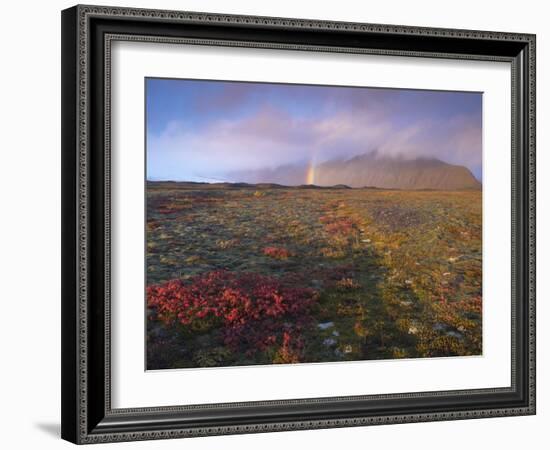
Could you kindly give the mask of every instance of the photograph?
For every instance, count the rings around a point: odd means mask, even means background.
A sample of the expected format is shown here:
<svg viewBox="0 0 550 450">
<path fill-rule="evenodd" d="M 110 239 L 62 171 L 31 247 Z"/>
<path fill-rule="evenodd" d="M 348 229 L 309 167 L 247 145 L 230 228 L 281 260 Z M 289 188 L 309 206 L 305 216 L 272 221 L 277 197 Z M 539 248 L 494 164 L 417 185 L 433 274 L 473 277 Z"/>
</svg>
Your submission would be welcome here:
<svg viewBox="0 0 550 450">
<path fill-rule="evenodd" d="M 478 357 L 483 355 L 482 236 L 483 208 L 483 92 L 404 89 L 393 87 L 324 85 L 147 77 L 145 81 L 145 275 L 146 370 L 453 357 Z"/>
<path fill-rule="evenodd" d="M 548 34 L 542 16 L 526 6 L 495 18 L 494 5 L 473 4 L 444 14 L 434 1 L 427 8 L 400 0 L 400 7 L 345 8 L 340 4 L 268 8 L 253 2 L 248 10 L 218 2 L 207 7 L 166 3 L 153 10 L 146 5 L 62 5 L 60 31 L 48 20 L 40 39 L 20 54 L 48 55 L 46 47 L 60 50 L 60 82 L 50 70 L 49 102 L 37 102 L 43 110 L 59 105 L 60 114 L 39 114 L 36 133 L 17 131 L 12 148 L 40 136 L 37 155 L 44 156 L 43 137 L 57 128 L 61 152 L 56 173 L 44 162 L 28 173 L 28 152 L 7 151 L 23 160 L 7 166 L 11 189 L 28 180 L 29 196 L 9 196 L 26 211 L 10 222 L 50 244 L 60 240 L 60 264 L 41 265 L 60 272 L 61 279 L 39 270 L 37 275 L 60 285 L 60 309 L 38 302 L 44 309 L 26 316 L 53 331 L 60 354 L 49 373 L 61 396 L 60 436 L 74 444 L 130 442 L 205 437 L 264 448 L 343 445 L 368 440 L 379 447 L 391 442 L 424 448 L 465 447 L 458 435 L 498 448 L 519 448 L 538 439 L 545 417 L 537 416 L 537 342 L 546 329 L 537 326 L 537 254 L 537 207 L 536 196 L 537 96 L 538 34 Z M 32 231 L 48 201 L 33 201 L 44 193 L 31 181 L 61 177 L 57 241 Z M 25 112 L 19 127 L 30 126 L 20 89 L 7 89 L 17 102 L 9 110 Z M 17 267 L 28 267 L 28 252 L 21 252 L 21 239 L 10 239 L 21 257 Z M 16 325 L 10 336 L 22 335 L 21 320 L 8 320 Z M 24 352 L 12 345 L 16 354 L 46 356 L 48 352 Z M 28 269 L 14 287 L 29 285 Z M 17 71 L 21 87 L 34 85 Z M 394 440 L 403 423 L 411 431 Z M 30 364 L 19 358 L 23 368 L 35 376 Z M 59 422 L 58 404 L 50 416 Z M 53 250 L 37 254 L 51 259 Z M 29 435 L 22 427 L 13 436 Z"/>
</svg>

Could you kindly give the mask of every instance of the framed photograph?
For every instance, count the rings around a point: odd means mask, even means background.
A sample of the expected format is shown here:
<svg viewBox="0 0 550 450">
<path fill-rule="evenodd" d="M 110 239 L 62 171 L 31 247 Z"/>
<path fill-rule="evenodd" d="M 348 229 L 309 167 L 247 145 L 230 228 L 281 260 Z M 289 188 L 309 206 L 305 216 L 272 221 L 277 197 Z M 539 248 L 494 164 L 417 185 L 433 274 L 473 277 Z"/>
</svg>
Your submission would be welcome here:
<svg viewBox="0 0 550 450">
<path fill-rule="evenodd" d="M 62 437 L 76 444 L 535 414 L 535 35 L 90 6 L 76 6 L 62 12 Z"/>
</svg>

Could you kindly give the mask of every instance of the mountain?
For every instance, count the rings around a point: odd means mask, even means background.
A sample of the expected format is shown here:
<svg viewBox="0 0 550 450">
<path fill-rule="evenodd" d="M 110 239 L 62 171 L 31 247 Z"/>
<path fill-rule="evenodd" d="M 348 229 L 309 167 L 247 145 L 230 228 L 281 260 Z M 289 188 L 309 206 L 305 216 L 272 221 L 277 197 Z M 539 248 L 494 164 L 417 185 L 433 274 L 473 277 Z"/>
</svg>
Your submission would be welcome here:
<svg viewBox="0 0 550 450">
<path fill-rule="evenodd" d="M 308 165 L 287 165 L 278 167 L 274 169 L 266 169 L 230 174 L 231 178 L 236 181 L 252 183 L 276 183 L 289 186 L 308 184 L 314 184 L 318 186 L 332 186 L 340 184 L 355 188 L 368 187 L 415 190 L 425 189 L 446 190 L 481 189 L 481 184 L 465 166 L 452 165 L 434 158 L 424 158 L 408 159 L 379 156 L 374 151 L 345 160 L 331 160 L 312 167 Z"/>
</svg>

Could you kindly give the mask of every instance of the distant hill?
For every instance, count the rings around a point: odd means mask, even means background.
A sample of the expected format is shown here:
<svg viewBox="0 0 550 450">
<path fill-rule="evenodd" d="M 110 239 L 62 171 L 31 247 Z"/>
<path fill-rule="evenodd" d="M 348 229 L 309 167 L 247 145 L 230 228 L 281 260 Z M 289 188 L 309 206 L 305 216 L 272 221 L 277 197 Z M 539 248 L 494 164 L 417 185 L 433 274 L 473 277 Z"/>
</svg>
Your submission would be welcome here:
<svg viewBox="0 0 550 450">
<path fill-rule="evenodd" d="M 372 152 L 344 160 L 333 160 L 322 163 L 313 168 L 314 174 L 309 173 L 312 169 L 305 165 L 291 165 L 281 166 L 274 169 L 263 169 L 254 171 L 234 173 L 230 175 L 232 179 L 239 182 L 254 183 L 275 183 L 288 186 L 296 186 L 303 185 L 308 179 L 318 186 L 330 186 L 343 185 L 355 188 L 370 187 L 386 189 L 397 189 L 420 190 L 426 189 L 441 190 L 452 190 L 481 189 L 481 184 L 466 167 L 462 166 L 449 164 L 434 158 L 422 158 L 410 159 L 383 157 Z"/>
</svg>

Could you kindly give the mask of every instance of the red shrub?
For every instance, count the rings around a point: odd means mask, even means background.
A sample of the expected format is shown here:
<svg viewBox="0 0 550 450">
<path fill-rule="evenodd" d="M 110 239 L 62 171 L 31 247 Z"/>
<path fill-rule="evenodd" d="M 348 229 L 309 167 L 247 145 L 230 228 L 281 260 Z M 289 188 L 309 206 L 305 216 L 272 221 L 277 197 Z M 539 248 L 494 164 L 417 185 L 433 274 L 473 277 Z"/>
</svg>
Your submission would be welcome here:
<svg viewBox="0 0 550 450">
<path fill-rule="evenodd" d="M 180 280 L 172 280 L 164 284 L 147 287 L 148 305 L 156 311 L 157 318 L 167 324 L 180 324 L 192 330 L 200 329 L 205 325 L 219 324 L 223 332 L 224 343 L 234 351 L 243 351 L 250 355 L 258 351 L 263 351 L 276 345 L 281 345 L 281 362 L 296 362 L 303 346 L 299 333 L 303 327 L 311 322 L 310 310 L 316 298 L 316 293 L 311 289 L 286 287 L 276 278 L 250 273 L 233 273 L 226 271 L 214 271 L 196 277 L 185 283 Z"/>
<path fill-rule="evenodd" d="M 469 297 L 457 302 L 456 308 L 463 311 L 473 313 L 482 314 L 482 298 L 479 294 L 478 296 Z"/>
<path fill-rule="evenodd" d="M 274 360 L 275 363 L 295 363 L 300 362 L 301 353 L 303 349 L 303 343 L 300 337 L 293 336 L 291 332 L 284 330 L 282 338 L 282 344 L 276 354 Z"/>
<path fill-rule="evenodd" d="M 329 234 L 338 235 L 349 235 L 354 229 L 355 224 L 352 220 L 348 219 L 339 219 L 335 221 L 325 225 L 325 229 Z"/>
<path fill-rule="evenodd" d="M 263 250 L 264 255 L 269 256 L 273 258 L 280 259 L 286 259 L 291 256 L 291 253 L 287 249 L 279 247 L 265 247 Z"/>
</svg>

